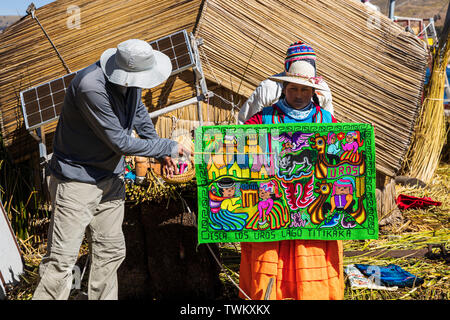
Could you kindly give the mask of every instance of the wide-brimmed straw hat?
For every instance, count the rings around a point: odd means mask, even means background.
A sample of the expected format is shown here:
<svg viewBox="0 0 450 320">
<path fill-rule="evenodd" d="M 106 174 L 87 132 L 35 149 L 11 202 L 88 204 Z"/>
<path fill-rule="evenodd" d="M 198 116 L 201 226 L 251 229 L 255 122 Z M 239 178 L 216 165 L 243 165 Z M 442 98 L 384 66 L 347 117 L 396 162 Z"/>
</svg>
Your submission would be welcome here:
<svg viewBox="0 0 450 320">
<path fill-rule="evenodd" d="M 275 81 L 282 82 L 288 82 L 295 83 L 315 88 L 317 90 L 325 91 L 329 91 L 329 89 L 324 82 L 322 78 L 315 75 L 315 69 L 309 62 L 300 60 L 292 63 L 288 71 L 286 71 L 270 77 L 270 79 Z"/>
<path fill-rule="evenodd" d="M 137 39 L 130 39 L 118 44 L 117 48 L 110 48 L 103 52 L 100 59 L 100 64 L 103 71 L 110 82 L 127 87 L 152 88 L 164 82 L 170 75 L 172 71 L 172 65 L 169 57 L 161 52 L 153 49 L 150 44 L 145 41 Z"/>
</svg>

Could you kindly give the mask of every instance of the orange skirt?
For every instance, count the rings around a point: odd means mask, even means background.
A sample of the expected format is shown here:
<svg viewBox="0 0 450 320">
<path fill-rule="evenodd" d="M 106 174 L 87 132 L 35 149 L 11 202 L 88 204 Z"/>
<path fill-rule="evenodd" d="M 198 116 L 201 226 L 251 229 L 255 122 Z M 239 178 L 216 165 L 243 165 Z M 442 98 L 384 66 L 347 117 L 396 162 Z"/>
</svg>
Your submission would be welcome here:
<svg viewBox="0 0 450 320">
<path fill-rule="evenodd" d="M 254 243 L 241 243 L 240 288 L 253 300 L 263 300 L 271 277 L 275 278 L 269 300 L 293 299 L 298 300 L 341 300 L 344 296 L 343 251 L 342 241 L 302 240 L 287 240 L 283 241 Z M 238 296 L 245 298 L 241 291 Z"/>
</svg>

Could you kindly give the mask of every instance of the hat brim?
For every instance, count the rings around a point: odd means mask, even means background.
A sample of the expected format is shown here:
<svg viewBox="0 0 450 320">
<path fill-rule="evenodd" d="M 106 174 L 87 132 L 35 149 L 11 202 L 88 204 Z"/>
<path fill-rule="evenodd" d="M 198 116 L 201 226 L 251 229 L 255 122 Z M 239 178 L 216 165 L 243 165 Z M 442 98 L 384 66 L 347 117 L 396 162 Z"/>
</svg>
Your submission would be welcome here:
<svg viewBox="0 0 450 320">
<path fill-rule="evenodd" d="M 286 74 L 286 72 L 283 72 L 269 77 L 271 80 L 279 82 L 289 82 L 307 86 L 311 87 L 317 90 L 329 92 L 330 90 L 329 88 L 323 80 L 321 80 L 316 83 L 311 80 L 305 79 L 307 78 L 298 77 Z"/>
<path fill-rule="evenodd" d="M 127 87 L 137 87 L 147 89 L 155 87 L 164 82 L 170 75 L 172 71 L 172 66 L 170 58 L 166 55 L 159 51 L 153 50 L 155 58 L 155 63 L 152 68 L 144 71 L 134 72 L 129 72 L 118 67 L 115 62 L 115 56 L 117 49 L 115 48 L 109 48 L 100 56 L 100 64 L 103 72 L 110 82 Z"/>
</svg>

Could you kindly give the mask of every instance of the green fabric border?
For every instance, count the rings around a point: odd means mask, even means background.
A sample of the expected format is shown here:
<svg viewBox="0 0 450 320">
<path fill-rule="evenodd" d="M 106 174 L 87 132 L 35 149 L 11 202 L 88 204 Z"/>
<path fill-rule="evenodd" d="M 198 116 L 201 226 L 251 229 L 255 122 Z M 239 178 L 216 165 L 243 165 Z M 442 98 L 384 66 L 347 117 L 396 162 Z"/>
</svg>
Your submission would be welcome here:
<svg viewBox="0 0 450 320">
<path fill-rule="evenodd" d="M 198 243 L 233 242 L 260 242 L 301 239 L 322 240 L 349 240 L 378 239 L 378 224 L 375 193 L 376 183 L 374 130 L 372 125 L 363 123 L 304 124 L 298 123 L 258 125 L 238 125 L 206 126 L 198 127 L 195 132 L 195 163 L 198 188 Z M 300 131 L 305 133 L 316 132 L 319 127 L 319 132 L 332 131 L 336 133 L 353 131 L 357 130 L 364 133 L 364 147 L 366 158 L 365 186 L 366 186 L 365 200 L 367 216 L 366 220 L 363 224 L 369 226 L 357 233 L 353 232 L 345 232 L 341 230 L 319 229 L 323 231 L 312 231 L 308 228 L 292 228 L 273 230 L 257 231 L 245 229 L 241 231 L 220 231 L 214 230 L 208 226 L 209 201 L 208 194 L 208 181 L 206 169 L 206 163 L 201 163 L 205 144 L 203 137 L 206 132 L 213 131 L 225 135 L 228 130 L 239 130 L 257 132 L 278 129 L 282 132 L 293 132 Z M 259 234 L 253 237 L 255 233 Z M 314 230 L 318 230 L 317 226 Z"/>
</svg>

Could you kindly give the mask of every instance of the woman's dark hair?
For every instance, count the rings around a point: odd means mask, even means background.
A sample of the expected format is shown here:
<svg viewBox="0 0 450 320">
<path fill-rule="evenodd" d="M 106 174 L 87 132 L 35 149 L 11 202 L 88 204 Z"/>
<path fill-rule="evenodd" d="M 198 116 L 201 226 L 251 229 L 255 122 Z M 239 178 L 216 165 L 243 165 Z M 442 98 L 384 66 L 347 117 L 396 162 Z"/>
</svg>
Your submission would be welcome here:
<svg viewBox="0 0 450 320">
<path fill-rule="evenodd" d="M 312 98 L 313 100 L 313 101 L 315 104 L 320 106 L 319 100 L 317 95 L 315 91 Z"/>
</svg>

